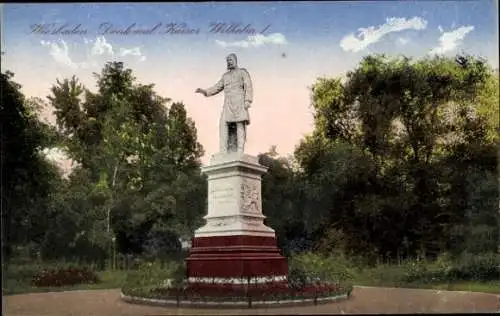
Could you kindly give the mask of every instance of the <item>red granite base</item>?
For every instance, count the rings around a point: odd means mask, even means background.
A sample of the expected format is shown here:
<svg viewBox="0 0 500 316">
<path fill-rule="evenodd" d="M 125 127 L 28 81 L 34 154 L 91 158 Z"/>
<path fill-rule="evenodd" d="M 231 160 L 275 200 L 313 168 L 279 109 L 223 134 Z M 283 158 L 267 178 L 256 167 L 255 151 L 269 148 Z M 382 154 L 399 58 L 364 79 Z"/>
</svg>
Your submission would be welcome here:
<svg viewBox="0 0 500 316">
<path fill-rule="evenodd" d="M 193 237 L 192 247 L 187 260 L 187 274 L 189 278 L 212 278 L 235 279 L 258 277 L 279 277 L 288 275 L 288 268 L 286 258 L 282 256 L 278 247 L 275 237 L 268 237 L 241 235 L 234 236 Z"/>
</svg>

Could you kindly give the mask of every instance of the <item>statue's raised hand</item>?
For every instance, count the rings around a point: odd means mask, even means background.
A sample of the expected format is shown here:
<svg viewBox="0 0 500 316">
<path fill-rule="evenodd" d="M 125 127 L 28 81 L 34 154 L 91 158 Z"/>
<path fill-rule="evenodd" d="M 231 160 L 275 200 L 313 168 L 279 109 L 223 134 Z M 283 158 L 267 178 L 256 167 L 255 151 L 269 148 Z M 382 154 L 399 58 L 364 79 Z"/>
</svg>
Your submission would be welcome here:
<svg viewBox="0 0 500 316">
<path fill-rule="evenodd" d="M 199 93 L 205 95 L 203 96 L 207 96 L 207 95 L 206 91 L 200 88 L 197 88 L 195 91 L 195 93 Z"/>
</svg>

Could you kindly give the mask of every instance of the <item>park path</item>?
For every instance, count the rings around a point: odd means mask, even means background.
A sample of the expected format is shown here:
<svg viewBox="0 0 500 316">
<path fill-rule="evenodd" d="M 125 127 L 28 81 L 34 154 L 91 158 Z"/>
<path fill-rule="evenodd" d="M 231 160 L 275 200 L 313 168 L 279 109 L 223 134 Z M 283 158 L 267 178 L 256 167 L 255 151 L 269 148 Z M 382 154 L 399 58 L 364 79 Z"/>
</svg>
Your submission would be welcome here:
<svg viewBox="0 0 500 316">
<path fill-rule="evenodd" d="M 313 306 L 247 309 L 196 309 L 164 307 L 130 304 L 121 300 L 119 289 L 107 290 L 75 291 L 69 292 L 23 294 L 4 297 L 3 316 L 94 316 L 103 315 L 115 316 L 160 315 L 238 315 L 315 314 L 335 313 L 339 314 L 358 313 L 368 313 L 372 314 L 385 313 L 452 313 L 475 312 L 500 312 L 500 295 L 481 293 L 393 288 L 355 287 L 352 297 L 348 300 Z"/>
</svg>

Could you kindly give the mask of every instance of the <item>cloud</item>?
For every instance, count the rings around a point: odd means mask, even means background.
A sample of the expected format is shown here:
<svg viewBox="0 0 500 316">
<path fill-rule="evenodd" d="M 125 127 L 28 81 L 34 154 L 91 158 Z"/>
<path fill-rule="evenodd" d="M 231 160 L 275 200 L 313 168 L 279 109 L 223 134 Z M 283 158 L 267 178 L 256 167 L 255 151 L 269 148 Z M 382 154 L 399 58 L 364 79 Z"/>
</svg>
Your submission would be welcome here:
<svg viewBox="0 0 500 316">
<path fill-rule="evenodd" d="M 94 40 L 90 40 L 84 37 L 83 40 L 87 54 L 86 61 L 77 63 L 73 61 L 70 55 L 68 44 L 61 38 L 58 43 L 42 40 L 40 43 L 44 46 L 49 48 L 49 53 L 56 62 L 72 69 L 94 67 L 99 65 L 99 57 L 106 56 L 115 57 L 117 54 L 119 57 L 132 56 L 136 56 L 141 62 L 146 60 L 146 56 L 141 51 L 140 47 L 128 48 L 118 48 L 119 54 L 114 53 L 116 51 L 112 44 L 108 42 L 104 36 L 100 36 Z"/>
<path fill-rule="evenodd" d="M 439 25 L 438 28 L 439 32 L 442 33 L 443 33 L 443 29 L 441 25 Z"/>
<path fill-rule="evenodd" d="M 467 34 L 474 30 L 474 26 L 463 26 L 449 32 L 443 32 L 439 39 L 439 45 L 436 47 L 430 50 L 429 54 L 441 54 L 455 50 L 462 42 Z"/>
<path fill-rule="evenodd" d="M 128 55 L 135 56 L 139 57 L 139 61 L 141 61 L 141 62 L 146 60 L 146 56 L 143 55 L 141 51 L 140 47 L 133 47 L 135 48 L 128 49 L 124 48 L 120 48 L 120 53 L 119 55 L 123 57 Z"/>
<path fill-rule="evenodd" d="M 405 45 L 410 42 L 410 39 L 409 38 L 399 37 L 398 39 L 398 43 L 402 44 L 400 45 Z"/>
<path fill-rule="evenodd" d="M 88 64 L 84 62 L 82 63 L 77 63 L 73 61 L 69 55 L 69 49 L 67 43 L 63 39 L 59 39 L 59 43 L 41 40 L 42 47 L 43 46 L 49 47 L 49 53 L 53 58 L 56 62 L 66 66 L 72 69 L 76 69 L 78 68 L 87 66 Z"/>
<path fill-rule="evenodd" d="M 114 54 L 113 48 L 111 44 L 107 42 L 104 36 L 99 36 L 101 37 L 97 37 L 91 49 L 91 55 L 96 56 L 104 55 L 106 54 L 111 56 L 115 55 Z"/>
<path fill-rule="evenodd" d="M 425 29 L 427 25 L 427 21 L 419 17 L 414 17 L 408 20 L 405 18 L 400 18 L 392 17 L 386 19 L 386 23 L 378 26 L 379 27 L 372 26 L 365 28 L 358 28 L 358 35 L 350 34 L 343 37 L 339 44 L 344 51 L 349 51 L 356 52 L 364 50 L 366 47 L 379 41 L 386 35 L 390 33 L 397 32 L 410 29 L 419 30 Z"/>
<path fill-rule="evenodd" d="M 248 36 L 246 40 L 231 42 L 227 42 L 218 40 L 214 41 L 220 46 L 225 48 L 230 47 L 239 47 L 244 48 L 253 47 L 257 47 L 269 44 L 282 45 L 287 44 L 287 41 L 284 35 L 280 33 L 272 33 L 274 34 L 265 35 L 259 34 Z"/>
</svg>

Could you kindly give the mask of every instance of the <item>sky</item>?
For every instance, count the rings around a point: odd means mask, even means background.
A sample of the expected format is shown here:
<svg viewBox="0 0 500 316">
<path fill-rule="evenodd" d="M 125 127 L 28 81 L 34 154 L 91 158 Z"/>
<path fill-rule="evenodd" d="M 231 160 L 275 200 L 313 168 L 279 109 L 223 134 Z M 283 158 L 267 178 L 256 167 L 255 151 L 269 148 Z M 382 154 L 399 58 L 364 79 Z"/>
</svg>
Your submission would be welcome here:
<svg viewBox="0 0 500 316">
<path fill-rule="evenodd" d="M 279 155 L 291 155 L 299 141 L 313 130 L 313 118 L 310 103 L 310 87 L 318 77 L 338 77 L 355 68 L 361 59 L 368 54 L 406 55 L 416 58 L 434 54 L 453 56 L 462 52 L 486 58 L 494 68 L 498 68 L 498 0 L 454 1 L 373 1 L 217 3 L 73 4 L 2 4 L 2 71 L 11 70 L 26 96 L 46 99 L 57 79 L 69 78 L 74 74 L 90 91 L 96 88 L 92 72 L 100 72 L 107 61 L 123 61 L 126 67 L 132 69 L 140 84 L 155 83 L 155 92 L 174 101 L 182 101 L 197 127 L 199 140 L 205 149 L 204 164 L 218 149 L 218 122 L 223 101 L 223 94 L 206 98 L 194 92 L 196 88 L 208 88 L 217 82 L 226 70 L 225 57 L 230 53 L 237 53 L 239 66 L 247 69 L 251 75 L 254 91 L 254 101 L 250 110 L 251 124 L 248 128 L 246 150 L 250 155 L 258 155 L 276 144 Z M 47 107 L 42 114 L 43 119 L 56 122 L 51 109 Z M 52 151 L 51 155 L 61 160 L 60 154 Z"/>
</svg>

